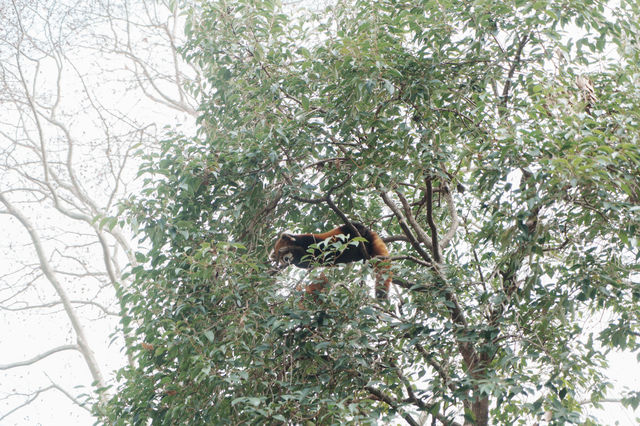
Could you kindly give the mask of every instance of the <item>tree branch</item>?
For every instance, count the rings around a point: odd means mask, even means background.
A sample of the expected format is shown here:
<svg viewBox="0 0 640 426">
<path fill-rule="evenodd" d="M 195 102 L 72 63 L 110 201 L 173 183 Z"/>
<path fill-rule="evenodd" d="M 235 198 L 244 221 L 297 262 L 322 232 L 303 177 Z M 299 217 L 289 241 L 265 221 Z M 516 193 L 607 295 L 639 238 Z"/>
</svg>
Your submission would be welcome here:
<svg viewBox="0 0 640 426">
<path fill-rule="evenodd" d="M 400 191 L 395 191 L 402 205 L 404 212 L 405 217 L 415 232 L 418 240 L 430 249 L 433 254 L 434 249 L 432 241 L 427 234 L 423 229 L 417 222 L 411 210 L 411 207 L 407 200 L 404 196 Z"/>
<path fill-rule="evenodd" d="M 26 401 L 7 412 L 4 415 L 0 416 L 0 421 L 6 418 L 13 413 L 26 406 L 27 406 L 37 399 L 38 396 L 42 393 L 55 388 L 53 385 L 48 386 L 48 387 L 40 389 L 37 391 L 29 398 Z"/>
<path fill-rule="evenodd" d="M 525 34 L 519 41 L 519 42 L 515 57 L 512 63 L 508 72 L 507 80 L 503 88 L 502 97 L 501 95 L 502 100 L 501 102 L 503 107 L 506 107 L 511 86 L 513 77 L 517 68 L 521 62 L 521 56 L 523 49 L 528 41 L 529 37 Z"/>
<path fill-rule="evenodd" d="M 430 265 L 435 274 L 435 278 L 439 283 L 439 287 L 443 293 L 446 301 L 446 307 L 454 323 L 458 325 L 461 329 L 466 330 L 468 326 L 464 313 L 457 300 L 454 293 L 447 287 L 446 279 L 442 274 L 437 264 L 432 261 L 430 257 L 422 248 L 408 228 L 405 217 L 392 200 L 391 200 L 386 192 L 382 191 L 381 196 L 385 202 L 397 217 L 401 227 L 409 239 L 414 248 Z M 457 337 L 456 339 L 461 354 L 465 362 L 473 375 L 479 358 L 475 349 L 470 342 Z"/>
<path fill-rule="evenodd" d="M 68 350 L 81 350 L 77 345 L 63 345 L 44 352 L 30 359 L 7 364 L 0 364 L 0 370 L 5 370 L 23 366 L 27 366 L 35 363 L 47 357 L 56 353 Z"/>
<path fill-rule="evenodd" d="M 433 409 L 437 406 L 434 404 L 426 403 L 417 397 L 409 380 L 404 376 L 402 372 L 395 364 L 396 363 L 391 362 L 391 364 L 396 370 L 398 376 L 405 386 L 409 400 L 419 407 L 423 411 L 427 411 L 433 415 L 438 420 L 445 425 L 455 426 L 459 426 L 458 423 L 449 421 L 448 419 L 437 411 L 434 414 Z"/>
<path fill-rule="evenodd" d="M 451 192 L 447 185 L 443 192 L 451 220 L 450 226 L 448 230 L 443 237 L 441 243 L 441 247 L 444 248 L 448 247 L 448 246 L 455 235 L 460 223 L 459 217 L 458 217 L 455 204 Z"/>
<path fill-rule="evenodd" d="M 442 261 L 438 239 L 438 235 L 437 228 L 434 221 L 433 216 L 433 194 L 432 181 L 431 177 L 425 178 L 426 190 L 427 220 L 431 231 L 432 251 L 434 257 L 434 261 L 439 264 L 443 262 Z"/>
<path fill-rule="evenodd" d="M 371 386 L 366 386 L 365 389 L 373 395 L 377 399 L 385 403 L 391 407 L 395 411 L 399 413 L 405 420 L 409 425 L 414 426 L 420 426 L 419 423 L 414 420 L 412 416 L 407 413 L 403 412 L 399 409 L 399 403 L 391 397 L 386 395 L 381 391 Z"/>
<path fill-rule="evenodd" d="M 382 240 L 386 243 L 394 242 L 399 241 L 410 242 L 409 238 L 405 235 L 397 235 L 393 236 L 383 237 Z"/>
<path fill-rule="evenodd" d="M 412 246 L 425 261 L 432 264 L 432 260 L 428 253 L 424 250 L 411 231 L 408 225 L 405 217 L 388 195 L 384 190 L 380 194 L 382 198 L 385 203 L 392 211 L 395 215 L 399 223 L 399 224 L 406 236 Z"/>
<path fill-rule="evenodd" d="M 105 383 L 97 361 L 93 352 L 85 336 L 84 329 L 62 285 L 58 280 L 44 252 L 42 244 L 39 236 L 30 222 L 4 195 L 4 193 L 0 192 L 0 200 L 5 206 L 8 212 L 20 222 L 28 233 L 38 258 L 42 271 L 52 285 L 62 303 L 68 317 L 76 334 L 80 351 L 84 357 L 86 364 L 90 371 L 93 379 L 101 388 L 105 388 Z M 102 393 L 101 398 L 106 397 Z"/>
</svg>

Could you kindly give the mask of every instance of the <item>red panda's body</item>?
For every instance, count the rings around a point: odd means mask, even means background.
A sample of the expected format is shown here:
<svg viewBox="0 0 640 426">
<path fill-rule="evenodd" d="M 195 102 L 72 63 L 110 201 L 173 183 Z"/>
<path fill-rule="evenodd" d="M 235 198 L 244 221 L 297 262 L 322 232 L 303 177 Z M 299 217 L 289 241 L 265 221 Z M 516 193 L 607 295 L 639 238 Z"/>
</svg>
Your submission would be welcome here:
<svg viewBox="0 0 640 426">
<path fill-rule="evenodd" d="M 311 245 L 320 243 L 328 238 L 343 234 L 350 240 L 357 236 L 348 225 L 343 225 L 325 233 L 313 234 L 293 234 L 283 233 L 276 243 L 272 257 L 277 263 L 292 264 L 301 268 L 309 268 L 315 265 L 330 266 L 336 264 L 347 263 L 375 258 L 380 258 L 380 263 L 376 265 L 376 298 L 386 298 L 390 287 L 391 279 L 388 261 L 385 261 L 389 254 L 386 246 L 378 234 L 359 223 L 351 223 L 365 241 L 363 251 L 362 242 L 356 245 L 350 244 L 341 252 L 326 255 L 318 248 L 314 248 L 311 253 L 309 249 Z M 319 286 L 313 284 L 307 288 L 307 292 L 317 291 Z"/>
</svg>

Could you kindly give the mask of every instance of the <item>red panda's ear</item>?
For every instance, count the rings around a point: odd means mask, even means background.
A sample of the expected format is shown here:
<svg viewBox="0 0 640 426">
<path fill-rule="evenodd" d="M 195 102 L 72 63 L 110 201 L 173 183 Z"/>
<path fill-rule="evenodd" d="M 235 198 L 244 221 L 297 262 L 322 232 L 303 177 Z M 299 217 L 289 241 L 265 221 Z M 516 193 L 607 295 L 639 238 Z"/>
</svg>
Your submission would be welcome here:
<svg viewBox="0 0 640 426">
<path fill-rule="evenodd" d="M 284 233 L 281 236 L 282 239 L 288 240 L 292 242 L 295 242 L 296 240 L 294 236 L 290 234 Z"/>
</svg>

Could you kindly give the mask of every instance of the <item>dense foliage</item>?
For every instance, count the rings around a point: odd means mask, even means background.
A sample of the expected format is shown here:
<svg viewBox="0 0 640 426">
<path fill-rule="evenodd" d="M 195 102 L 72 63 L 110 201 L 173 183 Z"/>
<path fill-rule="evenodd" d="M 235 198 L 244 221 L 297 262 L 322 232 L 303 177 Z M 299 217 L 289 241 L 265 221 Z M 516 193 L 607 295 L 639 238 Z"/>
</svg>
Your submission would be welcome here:
<svg viewBox="0 0 640 426">
<path fill-rule="evenodd" d="M 583 399 L 598 404 L 609 387 L 603 372 L 609 347 L 637 351 L 640 327 L 639 298 L 640 163 L 639 14 L 637 3 L 624 1 L 614 8 L 600 1 L 433 1 L 425 0 L 339 1 L 317 12 L 288 10 L 269 0 L 206 1 L 190 10 L 184 56 L 201 70 L 202 81 L 191 89 L 201 98 L 200 133 L 194 138 L 171 136 L 157 153 L 146 153 L 144 192 L 128 204 L 129 221 L 150 248 L 139 254 L 135 288 L 125 295 L 138 368 L 122 370 L 117 395 L 103 410 L 111 422 L 212 424 L 219 423 L 374 423 L 386 420 L 419 424 L 432 417 L 443 423 L 512 424 L 549 416 L 557 423 L 585 421 Z M 302 296 L 299 289 L 313 280 L 320 271 L 276 270 L 267 258 L 274 241 L 281 231 L 321 232 L 348 219 L 360 221 L 384 236 L 392 253 L 395 287 L 388 303 L 372 298 L 371 266 L 356 265 L 325 270 L 333 286 L 315 299 Z M 638 404 L 632 393 L 624 403 Z"/>
</svg>

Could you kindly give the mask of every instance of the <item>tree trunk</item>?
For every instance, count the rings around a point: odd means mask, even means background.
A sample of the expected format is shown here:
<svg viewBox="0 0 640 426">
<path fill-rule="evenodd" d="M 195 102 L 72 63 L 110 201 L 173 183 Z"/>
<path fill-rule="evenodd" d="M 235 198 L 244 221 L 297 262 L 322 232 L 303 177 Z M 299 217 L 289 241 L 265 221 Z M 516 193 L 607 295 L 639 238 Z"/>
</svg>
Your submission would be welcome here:
<svg viewBox="0 0 640 426">
<path fill-rule="evenodd" d="M 487 426 L 488 424 L 489 399 L 487 397 L 483 397 L 471 403 L 471 411 L 472 419 L 465 420 L 464 426 Z"/>
<path fill-rule="evenodd" d="M 472 405 L 472 409 L 475 421 L 475 426 L 488 426 L 488 421 L 489 401 L 487 397 L 475 401 Z"/>
</svg>

